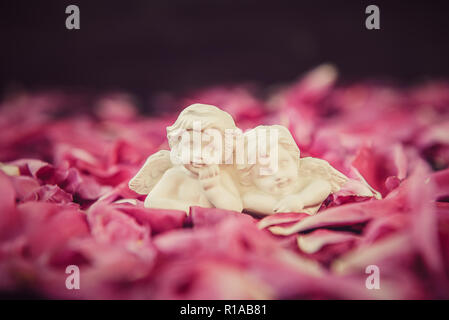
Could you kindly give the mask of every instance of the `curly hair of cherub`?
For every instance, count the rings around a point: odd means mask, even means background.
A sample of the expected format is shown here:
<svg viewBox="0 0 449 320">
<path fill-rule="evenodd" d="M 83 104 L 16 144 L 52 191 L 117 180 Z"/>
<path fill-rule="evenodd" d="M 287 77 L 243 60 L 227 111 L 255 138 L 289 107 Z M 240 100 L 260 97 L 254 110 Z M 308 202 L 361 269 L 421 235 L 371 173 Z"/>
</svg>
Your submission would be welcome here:
<svg viewBox="0 0 449 320">
<path fill-rule="evenodd" d="M 182 110 L 174 124 L 168 127 L 167 128 L 167 136 L 170 147 L 177 143 L 181 133 L 186 130 L 188 131 L 194 129 L 194 123 L 198 121 L 201 125 L 201 130 L 203 130 L 211 128 L 219 130 L 223 132 L 227 129 L 236 129 L 235 123 L 231 115 L 215 106 L 211 105 L 197 103 L 189 106 Z"/>
<path fill-rule="evenodd" d="M 278 134 L 278 138 L 277 142 L 279 147 L 283 147 L 291 156 L 296 163 L 298 168 L 300 164 L 300 151 L 294 139 L 289 131 L 286 127 L 279 125 L 275 125 L 267 126 L 261 125 L 248 131 L 244 133 L 245 145 L 245 149 L 247 153 L 248 149 L 248 141 L 250 136 L 262 132 L 264 132 L 268 135 L 270 134 L 270 130 L 277 130 Z M 251 185 L 251 171 L 255 164 L 247 163 L 248 158 L 246 153 L 246 160 L 244 164 L 237 165 L 237 169 L 239 174 L 240 180 L 241 185 Z M 265 141 L 269 142 L 271 139 L 266 139 Z M 267 144 L 267 150 L 269 147 Z"/>
</svg>

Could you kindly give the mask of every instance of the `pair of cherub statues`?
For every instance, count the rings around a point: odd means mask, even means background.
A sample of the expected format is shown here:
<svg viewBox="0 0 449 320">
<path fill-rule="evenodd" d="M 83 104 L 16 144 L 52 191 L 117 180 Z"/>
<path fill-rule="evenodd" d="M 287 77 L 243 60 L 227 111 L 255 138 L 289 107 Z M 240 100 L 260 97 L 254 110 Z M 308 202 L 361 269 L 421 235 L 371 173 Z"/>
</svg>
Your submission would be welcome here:
<svg viewBox="0 0 449 320">
<path fill-rule="evenodd" d="M 300 158 L 300 151 L 288 129 L 280 125 L 260 126 L 243 133 L 236 126 L 232 117 L 227 113 L 214 106 L 201 104 L 194 104 L 184 109 L 173 125 L 167 128 L 167 134 L 170 150 L 162 150 L 150 156 L 136 175 L 129 183 L 129 188 L 140 194 L 148 194 L 143 206 L 150 208 L 172 209 L 185 211 L 188 215 L 190 206 L 213 207 L 241 212 L 243 211 L 265 215 L 280 212 L 302 212 L 310 214 L 316 213 L 325 199 L 332 193 L 338 191 L 348 178 L 323 160 L 310 157 Z"/>
</svg>

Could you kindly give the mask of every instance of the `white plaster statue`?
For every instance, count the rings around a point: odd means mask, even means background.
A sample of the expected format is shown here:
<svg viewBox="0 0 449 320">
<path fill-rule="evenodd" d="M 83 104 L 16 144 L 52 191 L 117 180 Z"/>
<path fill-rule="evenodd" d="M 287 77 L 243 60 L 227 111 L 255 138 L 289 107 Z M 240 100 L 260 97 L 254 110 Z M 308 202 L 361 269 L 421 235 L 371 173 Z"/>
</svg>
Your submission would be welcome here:
<svg viewBox="0 0 449 320">
<path fill-rule="evenodd" d="M 224 164 L 223 151 L 225 130 L 235 130 L 236 128 L 233 118 L 227 113 L 214 106 L 201 104 L 193 104 L 182 111 L 173 125 L 167 128 L 167 136 L 171 150 L 162 150 L 150 156 L 134 178 L 129 181 L 129 188 L 140 194 L 148 194 L 143 205 L 149 208 L 173 209 L 185 211 L 188 215 L 190 206 L 213 207 L 242 212 L 242 202 L 232 174 L 233 167 Z M 195 147 L 195 136 L 201 140 Z"/>
<path fill-rule="evenodd" d="M 279 125 L 259 126 L 245 133 L 245 145 L 248 145 L 250 136 L 255 133 L 262 132 L 267 134 L 272 130 L 277 130 L 278 141 L 271 141 L 267 136 L 265 140 L 268 145 L 273 142 L 277 144 L 277 148 L 267 148 L 266 157 L 270 150 L 278 153 L 276 165 L 274 169 L 272 163 L 258 159 L 255 164 L 238 165 L 240 175 L 241 191 L 243 206 L 246 211 L 265 215 L 280 212 L 302 212 L 310 214 L 315 214 L 325 199 L 332 193 L 337 192 L 348 179 L 345 175 L 336 170 L 325 160 L 310 157 L 300 158 L 300 151 L 288 129 Z"/>
<path fill-rule="evenodd" d="M 185 211 L 188 215 L 190 206 L 213 207 L 241 212 L 245 211 L 265 215 L 280 212 L 304 212 L 310 214 L 316 213 L 324 200 L 332 193 L 337 191 L 349 179 L 323 160 L 309 157 L 300 159 L 300 152 L 293 138 L 287 128 L 278 125 L 257 127 L 242 135 L 229 114 L 214 106 L 201 104 L 194 104 L 184 109 L 172 126 L 167 127 L 167 136 L 171 150 L 162 150 L 150 156 L 134 178 L 129 181 L 129 188 L 138 193 L 147 195 L 143 206 L 150 208 L 172 209 Z M 262 152 L 250 141 L 254 134 L 258 137 L 257 143 L 264 147 Z M 229 131 L 234 132 L 231 139 L 231 147 L 227 138 Z M 271 132 L 276 132 L 275 139 L 265 135 Z M 242 150 L 247 157 L 235 155 Z M 249 161 L 252 155 L 255 161 Z"/>
</svg>

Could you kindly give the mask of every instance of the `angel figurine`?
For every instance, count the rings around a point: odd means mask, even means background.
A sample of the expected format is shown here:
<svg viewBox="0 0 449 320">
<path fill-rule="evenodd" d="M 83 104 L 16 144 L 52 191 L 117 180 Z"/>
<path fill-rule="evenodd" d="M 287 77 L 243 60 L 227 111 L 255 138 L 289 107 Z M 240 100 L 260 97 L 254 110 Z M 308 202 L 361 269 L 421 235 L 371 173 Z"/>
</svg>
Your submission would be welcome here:
<svg viewBox="0 0 449 320">
<path fill-rule="evenodd" d="M 189 206 L 213 207 L 242 212 L 242 202 L 237 188 L 232 177 L 232 166 L 224 164 L 222 148 L 224 144 L 222 140 L 227 129 L 234 130 L 236 126 L 232 117 L 227 113 L 214 106 L 202 104 L 193 104 L 182 111 L 173 125 L 167 128 L 167 137 L 171 151 L 162 150 L 150 156 L 129 184 L 129 188 L 140 194 L 148 194 L 143 205 L 148 208 L 156 208 L 181 210 L 189 214 Z M 195 138 L 200 136 L 200 142 L 195 144 Z M 212 140 L 217 143 L 204 143 Z M 210 132 L 217 133 L 213 136 Z M 208 148 L 208 153 L 203 151 Z"/>
<path fill-rule="evenodd" d="M 279 212 L 304 212 L 312 215 L 316 213 L 325 199 L 332 193 L 337 192 L 348 179 L 345 175 L 333 168 L 326 160 L 310 157 L 300 158 L 300 151 L 288 129 L 279 125 L 259 126 L 245 133 L 245 144 L 248 144 L 248 138 L 251 134 L 263 132 L 264 135 L 272 130 L 277 130 L 277 147 L 271 150 L 277 150 L 277 161 L 275 171 L 267 161 L 257 161 L 253 164 L 245 164 L 238 167 L 240 178 L 243 206 L 246 211 L 264 215 L 273 214 Z M 266 143 L 271 143 L 269 139 L 265 139 Z"/>
</svg>

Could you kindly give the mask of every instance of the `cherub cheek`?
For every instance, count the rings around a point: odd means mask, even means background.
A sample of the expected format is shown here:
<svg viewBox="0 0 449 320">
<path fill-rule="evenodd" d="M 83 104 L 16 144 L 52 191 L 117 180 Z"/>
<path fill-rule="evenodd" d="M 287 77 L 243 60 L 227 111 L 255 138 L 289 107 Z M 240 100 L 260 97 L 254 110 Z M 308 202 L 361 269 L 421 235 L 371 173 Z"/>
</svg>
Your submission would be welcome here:
<svg viewBox="0 0 449 320">
<path fill-rule="evenodd" d="M 276 183 L 274 181 L 270 181 L 267 185 L 267 186 L 270 190 L 274 190 L 276 187 Z"/>
</svg>

